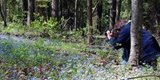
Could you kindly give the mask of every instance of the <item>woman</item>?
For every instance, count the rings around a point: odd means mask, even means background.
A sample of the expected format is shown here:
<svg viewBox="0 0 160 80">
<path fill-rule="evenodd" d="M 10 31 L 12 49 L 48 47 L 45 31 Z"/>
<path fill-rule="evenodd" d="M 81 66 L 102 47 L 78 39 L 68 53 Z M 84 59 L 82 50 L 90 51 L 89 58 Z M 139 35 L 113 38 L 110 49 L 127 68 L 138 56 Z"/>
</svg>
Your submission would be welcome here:
<svg viewBox="0 0 160 80">
<path fill-rule="evenodd" d="M 131 40 L 130 35 L 131 21 L 128 22 L 124 20 L 121 20 L 117 22 L 114 27 L 113 31 L 109 31 L 109 29 L 106 33 L 110 43 L 113 47 L 115 49 L 123 48 L 124 50 L 122 58 L 125 62 L 128 62 L 129 57 L 130 53 L 130 42 L 131 44 L 130 38 Z M 143 43 L 142 47 L 143 49 L 143 53 L 140 58 L 139 61 L 140 59 L 140 64 L 147 64 L 154 67 L 154 69 L 157 65 L 157 59 L 160 54 L 160 48 L 157 41 L 156 40 L 149 31 L 148 31 L 144 29 L 142 29 L 142 37 Z"/>
</svg>

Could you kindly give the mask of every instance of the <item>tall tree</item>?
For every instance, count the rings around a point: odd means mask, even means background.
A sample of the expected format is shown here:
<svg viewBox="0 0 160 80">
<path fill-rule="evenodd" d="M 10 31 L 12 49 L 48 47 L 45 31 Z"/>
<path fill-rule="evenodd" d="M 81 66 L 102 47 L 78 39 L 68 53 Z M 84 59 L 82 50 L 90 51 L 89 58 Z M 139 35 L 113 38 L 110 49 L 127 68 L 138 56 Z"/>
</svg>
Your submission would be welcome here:
<svg viewBox="0 0 160 80">
<path fill-rule="evenodd" d="M 60 0 L 60 17 L 62 17 L 63 11 L 62 6 L 63 8 L 63 0 Z"/>
<path fill-rule="evenodd" d="M 30 26 L 31 22 L 33 20 L 33 16 L 34 8 L 33 10 L 34 6 L 33 3 L 34 5 L 34 0 L 28 0 L 28 5 L 27 18 L 27 25 Z"/>
<path fill-rule="evenodd" d="M 92 19 L 92 0 L 87 0 L 87 10 L 88 8 L 87 13 L 87 17 L 88 15 L 87 20 L 88 34 L 87 33 L 88 36 L 88 41 L 87 41 L 89 45 L 92 45 L 93 41 L 93 32 Z"/>
<path fill-rule="evenodd" d="M 4 22 L 4 27 L 8 26 L 7 25 L 7 0 L 1 0 L 0 3 L 0 13 L 2 18 Z"/>
<path fill-rule="evenodd" d="M 23 22 L 26 24 L 27 18 L 28 5 L 28 0 L 23 0 L 23 6 L 24 18 Z"/>
<path fill-rule="evenodd" d="M 86 18 L 86 15 L 83 15 L 87 13 L 86 12 L 84 9 L 88 6 L 86 5 L 82 4 L 87 2 L 87 0 L 78 0 L 79 2 L 79 3 L 78 7 L 79 5 L 78 9 L 79 13 L 78 11 L 78 19 L 79 17 L 78 23 L 78 27 L 81 27 L 86 26 L 86 20 L 85 22 Z"/>
<path fill-rule="evenodd" d="M 110 11 L 110 15 L 109 13 L 110 17 L 109 15 L 110 21 L 110 25 L 109 23 L 110 28 L 114 28 L 113 27 L 115 23 L 116 17 L 116 6 L 117 0 L 112 0 L 110 4 L 111 4 Z"/>
<path fill-rule="evenodd" d="M 97 28 L 102 35 L 102 28 L 103 30 L 101 23 L 102 21 L 101 20 L 102 16 L 102 12 L 103 8 L 102 10 L 103 5 L 102 0 L 98 0 L 97 11 Z"/>
<path fill-rule="evenodd" d="M 58 19 L 59 17 L 59 10 L 58 3 L 59 5 L 59 0 L 52 0 L 51 6 L 52 10 L 51 13 L 52 17 L 54 17 Z"/>
<path fill-rule="evenodd" d="M 27 25 L 30 26 L 31 20 L 31 0 L 28 0 L 28 5 L 27 18 Z"/>
<path fill-rule="evenodd" d="M 75 0 L 75 6 L 74 19 L 74 27 L 76 30 L 77 26 L 77 19 L 78 7 L 78 0 Z"/>
<path fill-rule="evenodd" d="M 122 0 L 117 0 L 116 5 L 116 17 L 115 21 L 118 21 L 120 18 L 121 6 L 121 4 Z"/>
<path fill-rule="evenodd" d="M 131 19 L 132 17 L 131 30 L 131 50 L 129 60 L 129 64 L 133 66 L 135 66 L 139 65 L 139 59 L 141 55 L 142 51 L 142 47 L 141 49 L 142 43 L 142 39 L 141 34 L 142 36 L 141 32 L 142 28 L 142 0 L 132 0 L 132 15 Z"/>
</svg>

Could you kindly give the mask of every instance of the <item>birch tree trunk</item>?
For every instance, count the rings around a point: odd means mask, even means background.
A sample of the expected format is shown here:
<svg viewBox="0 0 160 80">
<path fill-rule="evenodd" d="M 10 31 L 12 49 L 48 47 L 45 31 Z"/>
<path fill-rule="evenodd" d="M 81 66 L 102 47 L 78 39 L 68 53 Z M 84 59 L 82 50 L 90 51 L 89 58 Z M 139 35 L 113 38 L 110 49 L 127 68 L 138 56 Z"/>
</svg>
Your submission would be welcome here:
<svg viewBox="0 0 160 80">
<path fill-rule="evenodd" d="M 33 16 L 34 8 L 33 10 L 34 7 L 33 2 L 35 1 L 31 0 L 28 0 L 28 5 L 27 18 L 27 26 L 30 26 L 31 22 L 33 20 Z"/>
<path fill-rule="evenodd" d="M 59 5 L 59 0 L 52 0 L 51 6 L 52 8 L 51 14 L 52 16 L 53 17 L 57 19 L 59 18 L 59 10 L 58 3 Z"/>
<path fill-rule="evenodd" d="M 139 65 L 139 61 L 142 51 L 142 35 L 141 37 L 142 33 L 141 35 L 142 25 L 142 11 L 141 13 L 142 9 L 141 10 L 142 6 L 142 0 L 132 0 L 132 16 L 131 31 L 131 51 L 130 49 L 131 53 L 130 51 L 129 64 L 132 66 L 137 66 Z"/>
</svg>

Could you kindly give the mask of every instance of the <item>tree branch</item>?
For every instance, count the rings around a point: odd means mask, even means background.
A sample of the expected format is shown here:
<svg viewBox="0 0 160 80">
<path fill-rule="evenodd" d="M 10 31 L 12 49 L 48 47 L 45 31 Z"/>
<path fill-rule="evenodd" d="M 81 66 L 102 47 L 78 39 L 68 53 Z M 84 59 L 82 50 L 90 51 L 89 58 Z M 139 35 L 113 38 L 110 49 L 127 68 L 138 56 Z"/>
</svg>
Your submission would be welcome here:
<svg viewBox="0 0 160 80">
<path fill-rule="evenodd" d="M 160 78 L 160 75 L 144 75 L 146 76 L 141 76 L 133 77 L 122 79 L 119 80 L 127 80 L 140 78 L 149 77 L 156 77 Z"/>
<path fill-rule="evenodd" d="M 98 4 L 99 4 L 100 0 L 98 0 L 98 1 L 93 9 L 92 14 L 94 13 L 97 8 Z"/>
</svg>

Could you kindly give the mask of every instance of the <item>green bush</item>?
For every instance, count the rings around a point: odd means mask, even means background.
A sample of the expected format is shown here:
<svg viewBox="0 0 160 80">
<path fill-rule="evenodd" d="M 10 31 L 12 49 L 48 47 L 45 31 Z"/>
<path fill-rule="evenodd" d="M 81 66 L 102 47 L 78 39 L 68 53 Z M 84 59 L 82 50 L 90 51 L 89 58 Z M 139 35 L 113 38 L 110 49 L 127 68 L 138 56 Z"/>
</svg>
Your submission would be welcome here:
<svg viewBox="0 0 160 80">
<path fill-rule="evenodd" d="M 38 32 L 36 33 L 42 33 L 47 34 L 51 37 L 54 37 L 56 32 L 57 32 L 58 28 L 58 22 L 55 20 L 57 19 L 51 18 L 50 19 L 46 21 L 45 22 L 44 17 L 40 17 L 38 18 L 34 21 L 31 23 L 31 28 L 30 26 L 31 30 Z"/>
</svg>

